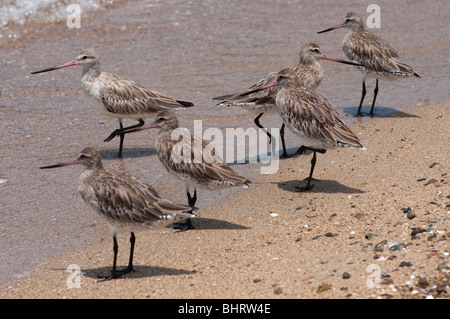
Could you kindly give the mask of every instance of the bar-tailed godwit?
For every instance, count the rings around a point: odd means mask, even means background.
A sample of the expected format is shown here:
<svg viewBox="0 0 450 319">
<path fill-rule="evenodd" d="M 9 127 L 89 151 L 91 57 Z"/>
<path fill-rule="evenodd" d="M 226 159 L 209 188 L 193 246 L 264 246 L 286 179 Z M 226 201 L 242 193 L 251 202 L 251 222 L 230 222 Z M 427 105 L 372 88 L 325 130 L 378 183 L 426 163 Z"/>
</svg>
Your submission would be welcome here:
<svg viewBox="0 0 450 319">
<path fill-rule="evenodd" d="M 305 187 L 295 187 L 300 190 L 308 190 L 312 187 L 311 182 L 314 169 L 316 162 L 316 152 L 325 153 L 327 148 L 340 147 L 348 147 L 364 149 L 357 136 L 342 122 L 337 111 L 334 107 L 324 96 L 313 90 L 300 85 L 297 77 L 297 73 L 291 68 L 285 68 L 278 73 L 276 80 L 260 89 L 267 89 L 277 85 L 281 87 L 276 97 L 276 107 L 278 112 L 286 126 L 298 135 L 303 145 L 298 149 L 297 153 L 301 153 L 307 150 L 313 151 L 313 157 L 311 161 L 311 167 L 307 183 Z"/>
<path fill-rule="evenodd" d="M 179 122 L 173 111 L 162 111 L 158 113 L 154 122 L 140 127 L 128 130 L 124 133 L 129 133 L 154 128 L 159 128 L 160 130 L 157 136 L 155 145 L 158 157 L 161 162 L 167 171 L 175 175 L 183 182 L 188 199 L 189 206 L 194 206 L 197 199 L 197 186 L 204 189 L 215 190 L 234 186 L 247 188 L 250 181 L 246 178 L 238 174 L 229 167 L 215 151 L 210 145 L 200 138 L 185 131 L 179 129 Z M 188 219 L 185 224 L 180 226 L 180 230 L 187 230 L 193 227 Z M 193 195 L 190 193 L 193 189 Z"/>
<path fill-rule="evenodd" d="M 103 168 L 100 154 L 94 148 L 85 148 L 79 154 L 77 159 L 39 168 L 44 169 L 79 164 L 85 168 L 80 177 L 78 190 L 86 204 L 102 217 L 110 226 L 113 237 L 113 249 L 114 255 L 111 275 L 104 278 L 105 280 L 116 278 L 133 270 L 133 256 L 135 241 L 135 230 L 161 227 L 184 219 L 196 217 L 192 212 L 192 207 L 176 204 L 169 200 L 163 199 L 153 187 L 132 176 L 110 169 Z M 131 231 L 129 264 L 125 269 L 118 271 L 116 267 L 118 248 L 116 235 L 118 231 Z"/>
<path fill-rule="evenodd" d="M 320 47 L 314 43 L 308 43 L 302 46 L 299 55 L 299 61 L 290 67 L 296 72 L 299 83 L 303 86 L 316 90 L 323 78 L 324 74 L 323 68 L 319 62 L 321 60 L 328 60 L 340 63 L 354 65 L 361 65 L 354 62 L 332 58 L 322 53 Z M 275 106 L 275 99 L 280 87 L 276 86 L 263 90 L 259 89 L 276 80 L 278 72 L 272 72 L 263 78 L 254 85 L 243 91 L 213 98 L 213 100 L 221 100 L 220 105 L 242 105 L 251 106 L 255 108 L 267 108 Z M 255 124 L 262 129 L 264 129 L 259 120 L 264 113 L 260 113 L 254 120 Z M 289 157 L 283 142 L 283 150 L 282 157 Z M 284 142 L 284 123 L 280 130 L 280 135 Z M 270 139 L 270 134 L 268 134 Z"/>
<path fill-rule="evenodd" d="M 82 89 L 93 103 L 100 113 L 108 116 L 117 118 L 119 122 L 120 128 L 114 131 L 105 141 L 109 141 L 119 134 L 120 138 L 119 157 L 122 157 L 124 135 L 120 133 L 124 130 L 145 125 L 144 119 L 155 116 L 159 111 L 171 109 L 172 110 L 193 106 L 193 103 L 173 99 L 157 92 L 148 90 L 138 83 L 110 73 L 100 71 L 100 55 L 93 49 L 84 49 L 75 59 L 59 66 L 49 68 L 37 71 L 31 73 L 34 74 L 45 72 L 72 66 L 79 66 L 83 67 L 81 82 Z M 124 128 L 122 122 L 125 118 L 137 120 L 138 124 Z"/>
<path fill-rule="evenodd" d="M 318 33 L 326 32 L 344 27 L 349 29 L 342 42 L 343 49 L 348 58 L 353 61 L 360 63 L 362 65 L 356 67 L 363 72 L 362 91 L 362 95 L 356 116 L 362 116 L 361 108 L 363 103 L 366 92 L 365 82 L 366 78 L 376 78 L 376 86 L 374 90 L 374 96 L 369 115 L 374 116 L 374 111 L 375 103 L 378 92 L 378 79 L 391 80 L 407 77 L 420 77 L 413 68 L 401 61 L 397 52 L 387 40 L 372 32 L 365 30 L 363 19 L 357 13 L 348 13 L 345 18 L 344 22 L 335 26 L 319 32 Z"/>
</svg>

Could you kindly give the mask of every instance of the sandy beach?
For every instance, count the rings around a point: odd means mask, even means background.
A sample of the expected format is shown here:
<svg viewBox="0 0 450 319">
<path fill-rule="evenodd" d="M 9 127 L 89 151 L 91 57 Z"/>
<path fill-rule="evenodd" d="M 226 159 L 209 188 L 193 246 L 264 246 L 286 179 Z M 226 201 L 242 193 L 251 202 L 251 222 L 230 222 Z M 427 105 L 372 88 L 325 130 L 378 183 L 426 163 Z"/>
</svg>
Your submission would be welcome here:
<svg viewBox="0 0 450 319">
<path fill-rule="evenodd" d="M 0 297 L 7 298 L 268 298 L 449 298 L 450 183 L 448 153 L 449 103 L 422 106 L 407 112 L 363 122 L 352 127 L 368 150 L 362 151 L 347 149 L 332 150 L 319 157 L 312 191 L 297 193 L 294 188 L 308 173 L 310 154 L 281 160 L 279 174 L 260 176 L 249 188 L 209 208 L 199 211 L 199 217 L 192 222 L 197 229 L 179 233 L 170 228 L 137 233 L 135 272 L 120 279 L 107 282 L 98 282 L 97 276 L 108 274 L 112 260 L 112 242 L 107 225 L 97 227 L 105 232 L 95 243 L 51 259 L 34 272 L 0 288 Z M 79 265 L 82 273 L 79 288 L 69 288 L 67 267 L 72 264 Z M 125 266 L 128 258 L 128 234 L 119 239 L 119 265 Z M 413 229 L 421 229 L 412 237 Z M 409 207 L 412 215 L 404 211 Z"/>
<path fill-rule="evenodd" d="M 334 149 L 318 155 L 312 191 L 299 193 L 294 190 L 309 173 L 311 153 L 281 160 L 276 174 L 260 175 L 262 163 L 228 163 L 240 174 L 252 180 L 251 188 L 225 190 L 218 192 L 199 191 L 197 218 L 193 220 L 196 230 L 179 233 L 170 228 L 136 233 L 135 272 L 114 281 L 98 282 L 98 276 L 108 274 L 112 265 L 112 237 L 108 226 L 86 206 L 77 191 L 77 179 L 81 171 L 80 167 L 46 171 L 37 168 L 74 158 L 82 148 L 90 146 L 100 150 L 104 166 L 127 172 L 151 183 L 163 196 L 184 204 L 187 198 L 179 181 L 168 174 L 157 159 L 154 146 L 155 130 L 128 135 L 124 141 L 124 159 L 117 159 L 118 141 L 102 142 L 118 125 L 117 120 L 97 113 L 84 97 L 79 83 L 81 70 L 76 67 L 34 75 L 30 72 L 71 61 L 83 48 L 94 48 L 101 53 L 101 69 L 137 81 L 147 88 L 196 104 L 186 112 L 178 112 L 181 126 L 192 129 L 194 120 L 203 120 L 203 129 L 250 128 L 258 111 L 235 107 L 218 107 L 212 97 L 245 89 L 267 74 L 296 62 L 301 45 L 315 41 L 324 53 L 336 58 L 345 58 L 341 45 L 345 30 L 320 34 L 316 32 L 340 23 L 348 11 L 355 11 L 367 18 L 366 6 L 343 0 L 337 8 L 332 0 L 308 1 L 263 0 L 255 2 L 123 0 L 105 3 L 94 11 L 92 1 L 81 1 L 81 28 L 69 28 L 64 19 L 70 0 L 63 0 L 53 9 L 44 10 L 23 24 L 3 21 L 5 11 L 1 11 L 0 48 L 1 81 L 0 86 L 0 248 L 0 298 L 75 298 L 212 299 L 245 298 L 251 299 L 394 298 L 404 299 L 449 298 L 450 254 L 449 105 L 450 44 L 441 31 L 448 27 L 447 2 L 438 0 L 409 3 L 380 0 L 382 23 L 374 32 L 391 41 L 403 60 L 415 68 L 421 77 L 390 82 L 381 81 L 374 118 L 367 117 L 375 83 L 368 80 L 363 119 L 354 117 L 361 94 L 361 73 L 351 66 L 322 61 L 325 75 L 318 91 L 332 102 L 347 125 L 356 133 L 367 150 Z M 119 234 L 119 267 L 128 263 L 129 234 Z M 275 110 L 267 110 L 261 122 L 266 128 L 280 128 L 281 121 Z M 285 139 L 292 154 L 300 145 L 289 130 Z"/>
</svg>

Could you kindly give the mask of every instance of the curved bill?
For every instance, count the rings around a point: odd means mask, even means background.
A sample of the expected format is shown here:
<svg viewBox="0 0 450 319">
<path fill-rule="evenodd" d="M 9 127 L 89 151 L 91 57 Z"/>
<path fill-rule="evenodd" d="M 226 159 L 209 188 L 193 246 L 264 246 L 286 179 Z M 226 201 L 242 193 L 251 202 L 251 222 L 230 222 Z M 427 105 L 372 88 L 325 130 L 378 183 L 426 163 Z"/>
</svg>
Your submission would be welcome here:
<svg viewBox="0 0 450 319">
<path fill-rule="evenodd" d="M 336 59 L 328 56 L 324 54 L 322 54 L 322 59 L 329 60 L 335 62 L 346 64 L 357 66 L 362 66 L 361 64 L 354 62 L 340 59 Z"/>
<path fill-rule="evenodd" d="M 120 134 L 125 134 L 135 132 L 141 131 L 153 128 L 156 128 L 156 124 L 154 123 L 149 123 L 149 124 L 139 127 L 127 130 L 122 131 Z"/>
<path fill-rule="evenodd" d="M 339 24 L 337 25 L 332 27 L 316 33 L 318 33 L 318 34 L 330 31 L 341 28 L 345 27 L 344 26 L 344 24 Z"/>
<path fill-rule="evenodd" d="M 77 62 L 75 59 L 64 64 L 57 66 L 52 67 L 37 71 L 31 72 L 31 74 L 36 74 L 51 71 L 62 68 L 73 66 L 77 64 Z"/>
<path fill-rule="evenodd" d="M 39 167 L 41 169 L 47 169 L 60 167 L 65 166 L 74 165 L 78 164 L 78 161 L 76 159 L 71 161 L 59 163 L 47 166 Z"/>
</svg>

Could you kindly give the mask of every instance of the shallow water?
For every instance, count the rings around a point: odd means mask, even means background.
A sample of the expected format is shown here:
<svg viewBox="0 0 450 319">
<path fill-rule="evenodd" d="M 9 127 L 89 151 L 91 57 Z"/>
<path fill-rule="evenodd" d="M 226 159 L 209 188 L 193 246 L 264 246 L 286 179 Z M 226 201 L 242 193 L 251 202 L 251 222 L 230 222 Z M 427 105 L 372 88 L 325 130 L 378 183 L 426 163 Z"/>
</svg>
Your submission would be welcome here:
<svg viewBox="0 0 450 319">
<path fill-rule="evenodd" d="M 0 281 L 10 280 L 25 273 L 55 254 L 90 242 L 100 233 L 107 234 L 107 228 L 85 205 L 76 190 L 80 167 L 62 168 L 58 170 L 41 171 L 37 167 L 74 158 L 81 148 L 91 146 L 100 149 L 106 166 L 127 171 L 153 184 L 165 196 L 180 202 L 186 202 L 184 191 L 180 183 L 165 172 L 154 154 L 153 142 L 156 132 L 128 135 L 125 140 L 124 160 L 117 160 L 118 140 L 107 143 L 102 142 L 118 125 L 116 120 L 96 113 L 84 101 L 79 81 L 81 69 L 70 68 L 34 76 L 29 72 L 72 60 L 82 48 L 94 47 L 102 54 L 102 70 L 133 79 L 147 87 L 178 99 L 195 102 L 196 107 L 179 113 L 181 124 L 192 129 L 194 119 L 203 119 L 203 130 L 210 128 L 254 127 L 253 119 L 259 112 L 236 107 L 218 107 L 210 98 L 249 87 L 264 75 L 296 62 L 299 48 L 306 42 L 316 42 L 326 54 L 338 58 L 344 58 L 341 43 L 345 30 L 338 30 L 320 35 L 316 32 L 342 22 L 347 11 L 355 11 L 367 17 L 366 7 L 351 1 L 342 1 L 338 7 L 334 1 L 142 1 L 124 1 L 97 1 L 99 8 L 89 7 L 88 1 L 82 2 L 81 28 L 68 28 L 64 16 L 48 8 L 43 8 L 46 19 L 30 17 L 4 23 L 3 12 L 0 45 L 1 84 L 0 89 L 1 160 L 0 171 Z M 405 62 L 413 66 L 422 78 L 380 83 L 376 112 L 377 117 L 403 116 L 408 119 L 408 107 L 450 100 L 449 81 L 450 39 L 442 34 L 450 25 L 447 1 L 430 1 L 413 3 L 377 1 L 381 8 L 381 28 L 374 31 L 391 41 Z M 361 91 L 361 74 L 351 66 L 324 62 L 325 77 L 319 89 L 338 109 L 347 124 L 357 122 L 353 115 L 359 102 Z M 198 207 L 203 208 L 240 190 L 215 192 L 199 191 Z M 254 179 L 260 172 L 261 164 L 232 164 L 240 174 Z M 280 127 L 281 121 L 273 110 L 268 110 L 260 122 L 267 127 Z M 365 105 L 371 103 L 373 86 L 369 79 Z M 289 149 L 298 146 L 289 132 L 286 138 Z M 332 159 L 330 155 L 318 157 L 321 166 Z"/>
</svg>

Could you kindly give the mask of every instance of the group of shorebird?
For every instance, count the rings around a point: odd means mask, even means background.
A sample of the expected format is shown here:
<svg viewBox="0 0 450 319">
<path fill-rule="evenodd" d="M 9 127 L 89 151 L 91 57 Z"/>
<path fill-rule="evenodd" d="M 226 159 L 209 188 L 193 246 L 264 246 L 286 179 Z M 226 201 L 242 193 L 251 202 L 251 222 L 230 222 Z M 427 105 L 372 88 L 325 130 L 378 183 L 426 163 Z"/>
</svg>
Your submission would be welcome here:
<svg viewBox="0 0 450 319">
<path fill-rule="evenodd" d="M 202 154 L 202 161 L 176 161 L 173 157 L 173 148 L 182 140 L 172 140 L 172 132 L 180 126 L 174 111 L 195 105 L 190 102 L 176 100 L 145 88 L 136 82 L 100 70 L 100 58 L 94 49 L 84 49 L 74 60 L 61 65 L 34 72 L 35 74 L 72 66 L 79 66 L 83 68 L 81 79 L 82 89 L 101 113 L 118 119 L 120 127 L 111 133 L 105 141 L 110 141 L 118 135 L 120 139 L 119 154 L 121 158 L 125 134 L 152 128 L 159 128 L 155 146 L 158 157 L 167 171 L 176 175 L 184 183 L 189 205 L 178 204 L 161 197 L 153 187 L 135 177 L 115 170 L 103 168 L 99 152 L 93 148 L 84 148 L 75 160 L 42 167 L 49 168 L 78 164 L 85 168 L 79 179 L 79 191 L 85 203 L 104 218 L 111 227 L 114 244 L 114 255 L 112 273 L 103 279 L 116 278 L 133 270 L 133 255 L 135 240 L 134 231 L 139 228 L 149 228 L 174 224 L 182 231 L 193 227 L 189 220 L 195 216 L 194 212 L 198 187 L 213 189 L 232 186 L 247 187 L 250 181 L 236 173 L 218 157 L 211 158 L 211 152 L 203 152 L 206 142 L 193 136 L 187 141 L 184 150 L 191 150 L 192 160 L 195 153 Z M 325 32 L 344 27 L 349 29 L 342 43 L 344 52 L 350 61 L 334 59 L 322 53 L 318 45 L 309 42 L 301 48 L 299 62 L 278 72 L 271 73 L 244 91 L 213 98 L 220 101 L 219 105 L 243 105 L 257 108 L 275 107 L 283 121 L 280 132 L 283 148 L 282 156 L 287 157 L 284 136 L 285 125 L 300 137 L 302 144 L 297 153 L 309 150 L 313 152 L 310 171 L 306 186 L 298 189 L 305 190 L 312 188 L 311 181 L 316 159 L 316 152 L 323 153 L 330 147 L 348 147 L 364 149 L 357 136 L 344 124 L 334 106 L 323 96 L 316 91 L 323 77 L 323 69 L 319 62 L 322 59 L 353 65 L 363 72 L 362 95 L 356 116 L 362 116 L 361 109 L 366 92 L 365 85 L 366 76 L 377 78 L 370 115 L 373 115 L 378 88 L 378 79 L 392 79 L 415 76 L 420 77 L 411 67 L 401 62 L 397 53 L 387 41 L 372 32 L 365 30 L 362 18 L 354 13 L 348 13 L 343 23 L 320 32 Z M 118 270 L 116 266 L 118 247 L 116 233 L 120 230 L 131 231 L 129 264 L 124 270 Z M 133 119 L 139 122 L 133 126 L 123 127 L 122 119 Z M 263 128 L 259 121 L 263 113 L 253 120 L 258 127 Z M 145 125 L 144 119 L 155 116 L 154 122 Z"/>
</svg>

